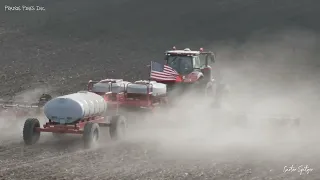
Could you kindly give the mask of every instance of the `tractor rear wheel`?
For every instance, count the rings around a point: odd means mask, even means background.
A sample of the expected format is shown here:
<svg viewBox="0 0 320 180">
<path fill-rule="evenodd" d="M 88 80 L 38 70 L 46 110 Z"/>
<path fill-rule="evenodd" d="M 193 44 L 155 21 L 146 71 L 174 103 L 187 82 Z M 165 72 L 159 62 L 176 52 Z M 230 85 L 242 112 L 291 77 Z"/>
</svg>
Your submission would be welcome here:
<svg viewBox="0 0 320 180">
<path fill-rule="evenodd" d="M 84 144 L 84 148 L 88 149 L 96 146 L 97 143 L 99 138 L 100 133 L 100 129 L 98 124 L 97 123 L 87 122 L 84 127 L 83 136 Z"/>
<path fill-rule="evenodd" d="M 220 106 L 220 100 L 217 93 L 217 89 L 215 83 L 211 82 L 208 82 L 205 87 L 205 93 L 204 91 L 205 97 L 206 98 L 210 100 L 210 106 L 219 108 Z"/>
<path fill-rule="evenodd" d="M 222 84 L 220 83 L 216 85 L 215 101 L 213 105 L 213 107 L 218 108 L 222 107 L 221 106 L 221 104 L 224 99 L 228 93 L 229 92 L 225 84 Z"/>
<path fill-rule="evenodd" d="M 205 93 L 204 91 L 205 97 L 211 98 L 209 97 L 214 98 L 216 94 L 214 84 L 215 83 L 209 82 L 205 85 Z"/>
<path fill-rule="evenodd" d="M 124 138 L 126 131 L 127 126 L 126 122 L 126 118 L 124 116 L 118 115 L 117 116 L 113 116 L 111 119 L 109 130 L 109 133 L 112 140 L 118 140 Z"/>
<path fill-rule="evenodd" d="M 37 133 L 36 128 L 40 127 L 40 123 L 38 119 L 34 118 L 30 118 L 25 121 L 23 131 L 23 139 L 26 145 L 32 145 L 39 141 L 40 136 L 40 132 L 38 132 Z"/>
</svg>

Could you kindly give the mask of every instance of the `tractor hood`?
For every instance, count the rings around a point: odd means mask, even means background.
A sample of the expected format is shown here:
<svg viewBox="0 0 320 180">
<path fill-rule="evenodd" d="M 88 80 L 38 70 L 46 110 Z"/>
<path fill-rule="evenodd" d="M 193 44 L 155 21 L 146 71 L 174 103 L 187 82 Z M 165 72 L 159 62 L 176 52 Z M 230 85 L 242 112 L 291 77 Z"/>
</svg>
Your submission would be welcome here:
<svg viewBox="0 0 320 180">
<path fill-rule="evenodd" d="M 179 75 L 179 78 L 178 76 L 176 82 L 192 83 L 196 82 L 196 80 L 197 82 L 199 78 L 203 76 L 203 73 L 198 71 L 194 71 L 187 75 Z"/>
</svg>

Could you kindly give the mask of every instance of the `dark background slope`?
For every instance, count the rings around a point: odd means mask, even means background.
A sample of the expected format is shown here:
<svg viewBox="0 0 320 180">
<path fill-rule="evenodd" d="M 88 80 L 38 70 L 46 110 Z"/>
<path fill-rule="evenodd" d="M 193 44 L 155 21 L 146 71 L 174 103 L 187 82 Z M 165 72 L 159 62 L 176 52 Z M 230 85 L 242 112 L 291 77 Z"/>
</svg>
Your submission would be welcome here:
<svg viewBox="0 0 320 180">
<path fill-rule="evenodd" d="M 278 30 L 292 28 L 306 29 L 318 32 L 320 28 L 316 18 L 320 17 L 320 2 L 315 0 L 283 0 L 279 1 L 273 0 L 200 0 L 196 1 L 168 0 L 157 1 L 151 0 L 98 0 L 94 1 L 74 0 L 57 0 L 53 1 L 35 0 L 24 1 L 20 0 L 2 0 L 0 15 L 0 51 L 1 55 L 0 68 L 2 80 L 0 87 L 1 96 L 10 95 L 29 88 L 31 83 L 41 80 L 47 81 L 52 86 L 56 87 L 59 93 L 71 92 L 84 88 L 86 83 L 89 79 L 100 79 L 104 77 L 124 78 L 130 80 L 134 79 L 147 78 L 147 70 L 145 66 L 152 60 L 163 60 L 163 51 L 173 46 L 194 48 L 205 47 L 215 50 L 211 45 L 216 42 L 233 41 L 243 42 L 254 33 L 261 32 L 266 33 Z M 4 11 L 4 5 L 37 5 L 46 7 L 46 12 L 12 12 Z"/>
</svg>

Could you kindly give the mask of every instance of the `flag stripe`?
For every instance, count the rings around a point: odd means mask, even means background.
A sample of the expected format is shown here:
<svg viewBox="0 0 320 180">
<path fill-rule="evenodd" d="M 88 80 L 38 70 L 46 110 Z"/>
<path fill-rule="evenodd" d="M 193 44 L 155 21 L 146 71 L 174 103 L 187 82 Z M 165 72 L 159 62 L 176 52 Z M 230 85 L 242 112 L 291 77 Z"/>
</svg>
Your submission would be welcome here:
<svg viewBox="0 0 320 180">
<path fill-rule="evenodd" d="M 174 75 L 170 75 L 159 72 L 155 72 L 153 70 L 151 76 L 165 77 L 176 77 Z"/>
<path fill-rule="evenodd" d="M 164 81 L 169 80 L 175 80 L 178 73 L 172 68 L 166 65 L 165 65 L 155 62 L 152 61 L 151 63 L 151 67 L 150 78 L 154 80 Z"/>
<path fill-rule="evenodd" d="M 164 67 L 165 71 L 168 71 L 170 73 L 178 75 L 178 74 L 175 70 L 170 67 L 166 65 Z"/>
<path fill-rule="evenodd" d="M 175 78 L 176 77 L 172 76 L 161 75 L 153 73 L 153 75 L 151 75 L 151 78 L 156 79 L 169 79 L 167 80 L 171 79 L 169 80 L 175 80 Z"/>
</svg>

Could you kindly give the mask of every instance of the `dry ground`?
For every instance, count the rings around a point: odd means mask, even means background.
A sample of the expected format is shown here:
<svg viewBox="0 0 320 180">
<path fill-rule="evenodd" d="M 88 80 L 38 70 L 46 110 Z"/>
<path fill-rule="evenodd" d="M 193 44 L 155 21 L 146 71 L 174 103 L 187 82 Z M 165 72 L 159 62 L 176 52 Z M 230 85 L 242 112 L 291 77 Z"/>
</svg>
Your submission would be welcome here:
<svg viewBox="0 0 320 180">
<path fill-rule="evenodd" d="M 32 100 L 42 91 L 37 81 L 45 81 L 50 85 L 45 89 L 55 95 L 77 91 L 83 89 L 89 79 L 99 79 L 109 77 L 133 80 L 147 77 L 146 65 L 152 60 L 162 60 L 164 51 L 172 46 L 195 48 L 203 47 L 217 53 L 218 65 L 222 68 L 224 79 L 230 86 L 231 94 L 224 108 L 231 108 L 258 113 L 286 113 L 302 117 L 303 122 L 300 129 L 296 132 L 281 130 L 276 132 L 257 127 L 243 130 L 227 126 L 220 128 L 212 124 L 217 117 L 215 112 L 207 109 L 204 102 L 198 102 L 195 107 L 185 106 L 174 108 L 172 112 L 160 113 L 148 118 L 151 122 L 137 124 L 130 129 L 128 138 L 120 142 L 111 142 L 106 135 L 99 148 L 88 151 L 82 150 L 81 141 L 73 137 L 60 142 L 51 138 L 50 134 L 44 134 L 39 144 L 26 148 L 21 141 L 21 130 L 24 119 L 5 116 L 1 117 L 0 175 L 2 179 L 320 179 L 319 165 L 318 119 L 320 72 L 319 36 L 320 26 L 318 22 L 320 2 L 315 0 L 241 0 L 200 0 L 196 1 L 168 0 L 157 1 L 151 0 L 98 0 L 94 1 L 74 0 L 63 1 L 21 0 L 1 0 L 0 21 L 0 68 L 1 76 L 0 93 L 2 97 L 17 95 L 22 99 Z M 45 7 L 45 12 L 14 12 L 5 11 L 5 5 L 12 6 L 32 5 Z M 309 174 L 294 172 L 283 173 L 284 166 L 308 165 L 312 170 Z M 178 126 L 169 126 L 168 119 L 181 120 Z M 211 111 L 207 115 L 202 111 Z"/>
</svg>

